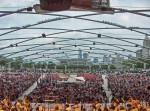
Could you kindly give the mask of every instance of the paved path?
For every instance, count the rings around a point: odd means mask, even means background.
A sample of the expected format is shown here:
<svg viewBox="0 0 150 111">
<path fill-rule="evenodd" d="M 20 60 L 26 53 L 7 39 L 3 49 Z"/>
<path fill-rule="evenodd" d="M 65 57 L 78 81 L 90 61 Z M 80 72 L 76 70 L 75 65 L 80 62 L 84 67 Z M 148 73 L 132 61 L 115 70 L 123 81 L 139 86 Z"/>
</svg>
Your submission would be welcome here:
<svg viewBox="0 0 150 111">
<path fill-rule="evenodd" d="M 25 93 L 21 94 L 23 95 L 18 98 L 23 99 L 24 95 L 27 95 L 31 93 L 29 92 L 32 92 L 37 86 L 37 80 L 34 84 L 25 91 L 23 92 Z M 47 74 L 44 74 L 40 76 L 38 80 L 39 84 L 40 83 L 40 79 L 44 78 Z"/>
<path fill-rule="evenodd" d="M 112 99 L 112 96 L 110 96 L 111 95 L 111 91 L 108 90 L 108 79 L 107 79 L 107 75 L 102 75 L 102 78 L 104 81 L 103 87 L 106 93 L 107 97 L 109 97 L 109 102 L 110 102 L 110 100 Z M 110 97 L 109 96 L 110 96 Z"/>
</svg>

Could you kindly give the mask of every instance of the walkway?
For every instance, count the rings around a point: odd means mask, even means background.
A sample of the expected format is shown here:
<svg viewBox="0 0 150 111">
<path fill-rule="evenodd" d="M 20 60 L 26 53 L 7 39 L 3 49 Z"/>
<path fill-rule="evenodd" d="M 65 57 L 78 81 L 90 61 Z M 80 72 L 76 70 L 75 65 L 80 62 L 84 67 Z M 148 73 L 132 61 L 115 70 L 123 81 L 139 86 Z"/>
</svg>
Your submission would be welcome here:
<svg viewBox="0 0 150 111">
<path fill-rule="evenodd" d="M 37 86 L 37 80 L 34 84 L 25 91 L 24 92 L 21 97 L 18 98 L 23 99 L 24 96 L 30 94 Z M 47 74 L 45 73 L 39 77 L 38 82 L 39 83 L 40 83 L 40 79 L 44 78 Z"/>
<path fill-rule="evenodd" d="M 103 87 L 105 91 L 108 98 L 109 97 L 109 103 L 111 100 L 112 99 L 112 96 L 110 96 L 111 95 L 111 91 L 108 90 L 108 79 L 107 79 L 107 75 L 102 75 L 102 78 L 104 81 Z M 110 96 L 110 97 L 109 96 Z"/>
</svg>

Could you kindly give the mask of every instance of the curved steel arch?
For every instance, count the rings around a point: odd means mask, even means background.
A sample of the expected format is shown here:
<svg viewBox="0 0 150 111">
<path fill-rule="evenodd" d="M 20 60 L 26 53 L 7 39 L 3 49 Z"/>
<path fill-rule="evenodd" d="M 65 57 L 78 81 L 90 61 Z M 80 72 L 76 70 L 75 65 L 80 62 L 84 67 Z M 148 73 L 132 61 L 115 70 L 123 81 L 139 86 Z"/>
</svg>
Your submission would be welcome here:
<svg viewBox="0 0 150 111">
<path fill-rule="evenodd" d="M 129 30 L 130 30 L 130 29 L 129 28 Z M 132 29 L 132 31 L 133 31 L 133 30 Z M 146 33 L 145 32 L 145 34 L 146 34 Z M 28 40 L 27 39 L 27 41 L 28 41 Z M 23 42 L 24 42 L 24 41 L 23 40 Z M 26 41 L 25 40 L 25 42 L 26 42 Z M 21 41 L 21 43 L 22 43 L 22 42 Z"/>
<path fill-rule="evenodd" d="M 128 56 L 117 52 L 117 53 L 113 51 L 110 51 L 109 49 L 109 51 L 105 49 L 105 51 L 115 53 L 113 54 L 118 54 L 124 56 L 124 57 L 128 57 Z M 141 63 L 145 63 L 145 62 L 135 59 L 131 60 L 132 61 L 137 61 Z M 38 58 L 43 58 L 43 56 L 39 57 L 34 58 L 36 59 L 32 58 L 32 60 L 40 59 Z M 101 49 L 99 48 L 91 47 L 93 48 L 91 49 Z M 82 46 L 80 47 L 88 47 L 86 46 L 80 45 Z M 74 55 L 74 54 L 73 53 L 73 55 Z"/>
</svg>

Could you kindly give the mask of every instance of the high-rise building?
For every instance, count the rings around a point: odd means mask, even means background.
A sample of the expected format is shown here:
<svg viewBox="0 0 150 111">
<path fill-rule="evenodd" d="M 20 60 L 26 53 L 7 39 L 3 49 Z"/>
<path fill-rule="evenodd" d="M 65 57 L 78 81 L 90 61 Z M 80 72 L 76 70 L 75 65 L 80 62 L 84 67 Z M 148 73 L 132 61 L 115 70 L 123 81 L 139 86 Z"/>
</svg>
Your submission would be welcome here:
<svg viewBox="0 0 150 111">
<path fill-rule="evenodd" d="M 105 54 L 103 57 L 103 63 L 106 64 L 107 64 L 108 60 L 107 56 Z"/>
<path fill-rule="evenodd" d="M 136 51 L 136 56 L 137 58 L 142 57 L 149 57 L 150 55 L 150 48 L 149 50 L 150 44 L 150 40 L 147 35 L 146 35 L 143 41 L 143 48 Z"/>
<path fill-rule="evenodd" d="M 88 57 L 88 53 L 83 53 L 83 59 L 87 59 Z"/>
<path fill-rule="evenodd" d="M 82 59 L 82 50 L 80 48 L 78 51 L 78 59 Z"/>
<path fill-rule="evenodd" d="M 119 54 L 117 54 L 115 58 L 114 56 L 112 59 L 112 64 L 115 65 L 116 68 L 122 68 L 122 62 L 124 61 L 124 57 Z"/>
<path fill-rule="evenodd" d="M 98 58 L 94 58 L 93 61 L 93 63 L 98 63 Z"/>
<path fill-rule="evenodd" d="M 136 51 L 136 56 L 137 58 L 141 58 L 142 56 L 142 49 Z"/>
<path fill-rule="evenodd" d="M 128 60 L 132 59 L 133 58 L 131 54 L 128 55 Z"/>
<path fill-rule="evenodd" d="M 142 49 L 142 57 L 148 57 L 150 54 L 150 49 L 149 51 L 150 44 L 150 40 L 146 34 L 144 41 L 143 40 L 143 45 L 144 47 Z"/>
</svg>

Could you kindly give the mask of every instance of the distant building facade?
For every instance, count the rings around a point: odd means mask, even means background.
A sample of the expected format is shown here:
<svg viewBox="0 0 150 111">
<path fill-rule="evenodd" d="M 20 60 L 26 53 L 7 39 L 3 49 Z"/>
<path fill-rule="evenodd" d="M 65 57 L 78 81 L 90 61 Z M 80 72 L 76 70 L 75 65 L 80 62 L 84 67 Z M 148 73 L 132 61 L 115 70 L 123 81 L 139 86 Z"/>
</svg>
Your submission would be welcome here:
<svg viewBox="0 0 150 111">
<path fill-rule="evenodd" d="M 112 59 L 112 64 L 117 68 L 122 68 L 122 62 L 124 61 L 124 57 L 119 54 L 117 54 L 115 58 L 114 56 Z"/>
<path fill-rule="evenodd" d="M 147 35 L 146 35 L 143 41 L 143 48 L 136 51 L 136 56 L 137 58 L 144 57 L 149 57 L 150 55 L 150 40 Z"/>
<path fill-rule="evenodd" d="M 98 58 L 94 58 L 93 61 L 93 63 L 98 63 Z"/>
<path fill-rule="evenodd" d="M 82 59 L 82 50 L 80 48 L 78 51 L 78 59 Z"/>
<path fill-rule="evenodd" d="M 103 58 L 103 64 L 105 65 L 112 64 L 111 57 L 111 55 L 108 56 L 104 55 Z"/>
<path fill-rule="evenodd" d="M 67 65 L 80 66 L 86 66 L 90 65 L 90 61 L 89 63 L 90 60 L 86 59 L 80 59 L 73 58 L 69 59 L 59 59 L 60 65 Z"/>
<path fill-rule="evenodd" d="M 149 50 L 150 46 L 150 39 L 147 37 L 149 36 L 145 36 L 145 38 L 143 42 L 143 46 L 144 46 L 142 49 L 142 57 L 148 57 L 150 54 L 150 48 Z"/>
<path fill-rule="evenodd" d="M 132 59 L 133 57 L 130 53 L 128 56 L 128 60 Z"/>
<path fill-rule="evenodd" d="M 83 53 L 83 59 L 88 59 L 88 53 Z"/>
<path fill-rule="evenodd" d="M 137 58 L 141 58 L 142 56 L 142 49 L 136 51 L 136 56 Z"/>
</svg>

